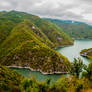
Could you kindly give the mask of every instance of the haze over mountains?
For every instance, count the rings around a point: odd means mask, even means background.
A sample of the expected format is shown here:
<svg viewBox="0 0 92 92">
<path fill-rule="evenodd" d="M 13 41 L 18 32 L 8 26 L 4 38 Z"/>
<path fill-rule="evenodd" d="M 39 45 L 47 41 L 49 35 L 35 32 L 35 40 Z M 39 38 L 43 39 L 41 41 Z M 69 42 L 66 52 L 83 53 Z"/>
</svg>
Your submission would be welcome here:
<svg viewBox="0 0 92 92">
<path fill-rule="evenodd" d="M 83 22 L 74 21 L 68 20 L 61 20 L 57 19 L 43 18 L 46 20 L 51 22 L 55 24 L 64 30 L 64 32 L 70 36 L 71 37 L 75 39 L 92 39 L 92 26 L 87 24 Z"/>
</svg>

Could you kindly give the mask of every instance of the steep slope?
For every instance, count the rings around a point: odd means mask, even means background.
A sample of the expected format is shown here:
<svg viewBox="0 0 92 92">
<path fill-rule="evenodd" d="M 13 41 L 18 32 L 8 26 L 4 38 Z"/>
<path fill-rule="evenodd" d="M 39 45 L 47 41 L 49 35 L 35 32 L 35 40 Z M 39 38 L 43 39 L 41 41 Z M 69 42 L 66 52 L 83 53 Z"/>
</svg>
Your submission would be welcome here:
<svg viewBox="0 0 92 92">
<path fill-rule="evenodd" d="M 12 21 L 0 21 L 0 44 L 5 40 L 10 33 L 12 29 L 15 25 Z"/>
<path fill-rule="evenodd" d="M 70 36 L 76 39 L 81 39 L 85 38 L 88 39 L 92 39 L 92 26 L 91 26 L 87 24 L 82 22 L 72 21 L 64 20 L 66 21 L 62 20 L 54 19 L 50 19 L 46 18 L 48 19 L 44 19 L 49 21 L 53 23 L 54 23 L 64 30 L 64 32 L 68 34 Z"/>
<path fill-rule="evenodd" d="M 92 59 L 92 48 L 88 48 L 90 49 L 85 49 L 80 52 L 80 55 L 88 58 Z"/>
<path fill-rule="evenodd" d="M 7 37 L 11 33 L 11 31 L 16 25 L 18 25 L 18 23 L 20 23 L 21 21 L 27 21 L 26 19 L 25 20 L 18 17 L 18 18 L 16 18 L 16 15 L 13 15 L 13 14 L 9 13 L 9 17 L 8 17 L 8 14 L 6 14 L 6 12 L 5 12 L 6 16 L 5 15 L 2 15 L 2 16 L 0 15 L 0 45 Z M 32 28 L 36 34 L 39 35 L 43 39 L 43 41 L 47 45 L 51 47 L 54 47 L 55 45 L 48 38 L 44 33 L 42 33 L 42 31 L 39 28 L 36 28 L 36 31 L 34 25 L 32 26 Z M 12 16 L 13 15 L 13 17 Z M 13 19 L 13 18 L 15 18 Z M 10 16 L 11 16 L 11 17 Z M 32 24 L 33 24 L 33 23 Z M 30 25 L 31 26 L 31 25 Z"/>
<path fill-rule="evenodd" d="M 21 80 L 24 78 L 22 76 L 15 71 L 13 71 L 9 69 L 4 66 L 1 66 L 0 64 L 0 92 L 21 92 L 21 88 L 19 86 L 21 82 Z"/>
<path fill-rule="evenodd" d="M 62 31 L 62 29 L 57 26 L 56 25 L 49 22 L 45 21 L 41 19 L 36 19 L 38 20 L 34 21 L 35 25 L 36 25 L 43 31 L 46 36 L 47 34 L 47 36 L 51 41 L 52 42 L 56 45 L 54 46 L 59 46 L 62 45 L 60 46 L 64 45 L 68 45 L 71 44 L 69 45 L 73 44 L 73 40 L 67 35 Z"/>
<path fill-rule="evenodd" d="M 45 73 L 50 73 L 48 74 L 57 73 L 64 73 L 69 71 L 70 64 L 68 60 L 63 56 L 56 51 L 50 48 L 42 42 L 43 39 L 34 32 L 33 25 L 36 31 L 37 30 L 38 30 L 36 26 L 31 23 L 27 21 L 23 22 L 19 24 L 12 30 L 10 34 L 5 41 L 1 44 L 0 49 L 0 62 L 2 65 L 6 65 L 11 66 L 9 65 L 15 66 L 30 67 L 30 69 L 31 69 Z"/>
<path fill-rule="evenodd" d="M 44 20 L 37 16 L 32 15 L 27 13 L 15 11 L 11 11 L 9 12 L 4 12 L 2 13 L 1 11 L 0 16 L 0 21 L 6 21 L 4 22 L 9 21 L 10 21 L 14 23 L 15 25 L 19 23 L 25 21 L 23 20 L 28 20 L 35 24 L 46 36 L 45 37 L 46 40 L 48 38 L 49 39 L 45 42 L 49 43 L 47 45 L 51 47 L 61 46 L 59 45 L 63 46 L 61 45 L 68 45 L 73 44 L 73 40 L 60 29 L 60 28 L 53 24 Z M 47 38 L 46 37 L 47 35 Z"/>
</svg>

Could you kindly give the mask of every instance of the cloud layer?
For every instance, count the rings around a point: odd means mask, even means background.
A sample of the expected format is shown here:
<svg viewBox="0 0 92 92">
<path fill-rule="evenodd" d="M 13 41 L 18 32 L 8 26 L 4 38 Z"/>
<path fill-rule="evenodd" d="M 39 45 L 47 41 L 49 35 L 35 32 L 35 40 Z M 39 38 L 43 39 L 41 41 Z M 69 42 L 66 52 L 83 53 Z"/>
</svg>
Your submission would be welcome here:
<svg viewBox="0 0 92 92">
<path fill-rule="evenodd" d="M 66 19 L 73 20 L 81 21 L 85 22 L 90 23 L 92 24 L 92 0 L 0 0 L 0 8 L 1 12 L 3 10 L 17 10 L 31 13 L 37 15 L 42 16 L 40 17 L 45 17 L 56 18 L 63 19 L 68 20 Z"/>
</svg>

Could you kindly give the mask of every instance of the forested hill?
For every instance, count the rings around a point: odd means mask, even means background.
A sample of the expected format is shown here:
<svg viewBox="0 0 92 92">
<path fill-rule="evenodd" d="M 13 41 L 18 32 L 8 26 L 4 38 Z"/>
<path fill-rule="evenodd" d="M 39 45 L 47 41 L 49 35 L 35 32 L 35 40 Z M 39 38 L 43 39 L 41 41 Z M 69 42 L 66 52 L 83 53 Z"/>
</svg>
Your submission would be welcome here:
<svg viewBox="0 0 92 92">
<path fill-rule="evenodd" d="M 41 36 L 42 36 L 45 41 L 44 41 L 48 46 L 53 47 L 59 46 L 62 45 L 66 45 L 73 44 L 73 42 L 71 38 L 63 32 L 63 30 L 55 25 L 40 18 L 41 17 L 36 16 L 26 13 L 17 11 L 13 11 L 7 12 L 3 11 L 5 12 L 0 12 L 0 33 L 1 31 L 0 35 L 1 39 L 0 37 L 0 44 L 5 38 L 6 40 L 6 38 L 9 34 L 10 33 L 12 28 L 14 27 L 19 23 L 25 21 L 23 20 L 28 20 L 32 22 L 30 23 L 32 23 L 38 27 L 38 30 L 39 28 L 42 33 L 43 31 L 43 35 L 38 34 Z"/>
<path fill-rule="evenodd" d="M 26 78 L 21 75 L 15 71 L 12 70 L 7 68 L 8 67 L 2 66 L 0 64 L 0 92 L 92 92 L 92 62 L 87 68 L 85 72 L 81 73 L 82 78 L 77 77 L 73 75 L 68 77 L 61 76 L 61 78 L 56 81 L 50 80 L 52 79 L 47 79 L 43 81 L 42 82 L 37 80 L 34 78 Z M 73 68 L 75 69 L 71 69 L 74 71 L 74 75 L 75 73 L 76 75 L 77 71 L 75 71 L 78 67 L 78 71 L 80 67 L 79 68 L 78 64 L 81 66 L 81 64 L 80 63 L 74 63 L 75 68 L 74 66 Z"/>
<path fill-rule="evenodd" d="M 28 67 L 32 70 L 39 71 L 46 74 L 61 73 L 66 73 L 69 71 L 70 65 L 68 59 L 56 51 L 50 48 L 52 48 L 58 46 L 73 44 L 73 40 L 60 29 L 60 28 L 53 24 L 42 19 L 37 16 L 36 16 L 22 12 L 15 11 L 11 11 L 9 12 L 0 12 L 0 64 L 2 65 L 11 66 L 15 66 Z"/>
<path fill-rule="evenodd" d="M 44 18 L 44 19 L 53 23 L 57 25 L 63 29 L 65 33 L 66 33 L 73 38 L 78 39 L 85 39 L 83 38 L 88 39 L 92 39 L 92 26 L 89 25 L 85 23 L 76 21 L 65 20 L 53 19 L 48 18 Z"/>
</svg>

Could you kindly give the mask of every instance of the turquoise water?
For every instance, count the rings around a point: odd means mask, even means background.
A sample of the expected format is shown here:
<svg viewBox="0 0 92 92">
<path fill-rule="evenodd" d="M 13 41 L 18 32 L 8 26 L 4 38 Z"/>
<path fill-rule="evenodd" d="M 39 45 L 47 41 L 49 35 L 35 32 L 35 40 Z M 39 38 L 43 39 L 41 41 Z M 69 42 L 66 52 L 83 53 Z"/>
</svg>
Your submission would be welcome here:
<svg viewBox="0 0 92 92">
<path fill-rule="evenodd" d="M 73 62 L 73 59 L 79 57 L 83 60 L 84 64 L 88 65 L 89 64 L 89 60 L 88 59 L 81 56 L 80 55 L 80 51 L 84 49 L 92 48 L 92 40 L 75 40 L 74 45 L 73 46 L 61 47 L 57 48 L 57 51 L 60 52 L 60 53 L 68 58 L 70 62 Z"/>
<path fill-rule="evenodd" d="M 74 45 L 72 46 L 62 47 L 58 47 L 57 50 L 59 52 L 68 58 L 70 61 L 71 63 L 73 61 L 73 57 L 74 58 L 80 57 L 83 61 L 84 63 L 88 65 L 90 61 L 89 60 L 85 58 L 80 56 L 80 52 L 83 48 L 84 49 L 92 48 L 92 40 L 75 40 Z M 39 72 L 33 72 L 28 69 L 23 69 L 15 68 L 11 68 L 17 71 L 23 75 L 30 78 L 31 77 L 35 77 L 37 80 L 42 81 L 48 79 L 46 78 L 51 78 L 51 79 L 56 81 L 56 80 L 62 76 L 64 75 L 59 75 L 55 74 L 51 75 L 44 75 Z M 65 74 L 64 76 L 66 76 Z"/>
<path fill-rule="evenodd" d="M 43 75 L 42 73 L 38 72 L 31 71 L 28 69 L 21 68 L 23 69 L 17 68 L 11 68 L 11 69 L 15 70 L 20 73 L 24 76 L 30 78 L 34 78 L 40 81 L 43 81 L 47 79 L 48 78 L 49 78 L 55 81 L 61 77 L 62 76 L 67 76 L 65 75 L 59 75 L 55 74 L 49 75 Z"/>
</svg>

